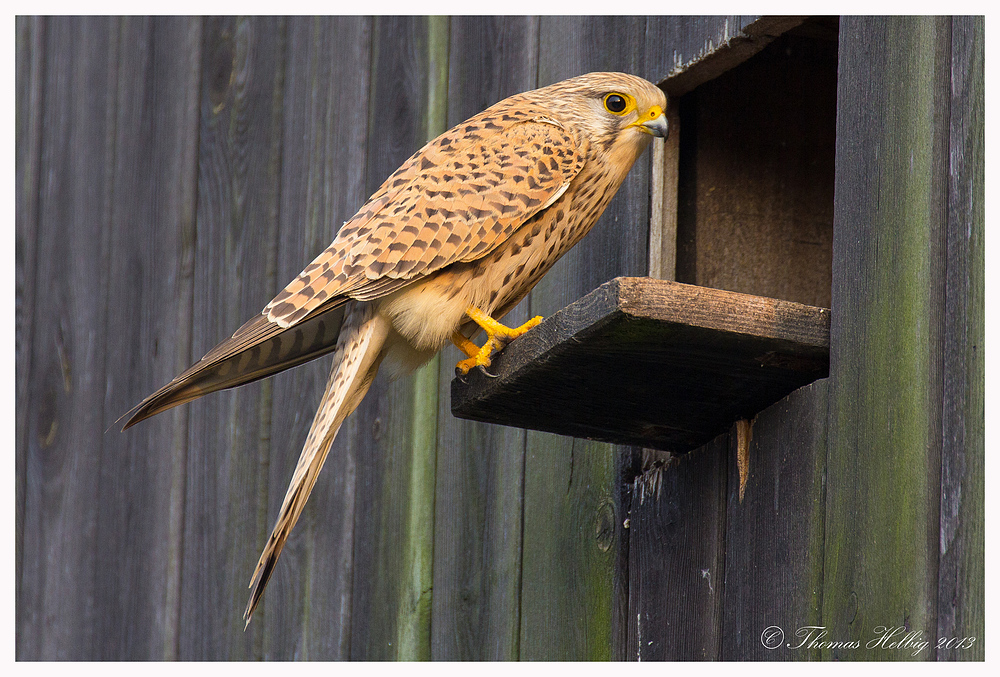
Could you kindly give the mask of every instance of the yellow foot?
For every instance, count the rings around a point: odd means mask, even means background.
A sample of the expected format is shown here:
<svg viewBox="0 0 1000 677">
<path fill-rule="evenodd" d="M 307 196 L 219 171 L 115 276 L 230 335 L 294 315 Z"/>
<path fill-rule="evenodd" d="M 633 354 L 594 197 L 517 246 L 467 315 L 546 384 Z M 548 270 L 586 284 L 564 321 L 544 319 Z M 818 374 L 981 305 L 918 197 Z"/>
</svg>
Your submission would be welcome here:
<svg viewBox="0 0 1000 677">
<path fill-rule="evenodd" d="M 457 363 L 455 368 L 460 374 L 465 375 L 473 368 L 478 366 L 489 367 L 493 353 L 502 349 L 511 341 L 522 335 L 542 322 L 542 316 L 537 316 L 514 329 L 501 324 L 485 313 L 474 306 L 469 306 L 466 311 L 467 315 L 487 333 L 487 340 L 483 347 L 479 347 L 457 332 L 453 333 L 451 341 L 469 357 Z"/>
</svg>

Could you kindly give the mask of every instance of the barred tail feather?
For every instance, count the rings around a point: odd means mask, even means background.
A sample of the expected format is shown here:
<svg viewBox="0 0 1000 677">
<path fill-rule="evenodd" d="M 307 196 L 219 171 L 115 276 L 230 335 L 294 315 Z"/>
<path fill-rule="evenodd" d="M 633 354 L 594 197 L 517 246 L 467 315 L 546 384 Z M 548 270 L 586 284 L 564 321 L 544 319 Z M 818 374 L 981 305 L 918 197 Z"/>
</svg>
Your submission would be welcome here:
<svg viewBox="0 0 1000 677">
<path fill-rule="evenodd" d="M 368 390 L 381 362 L 383 345 L 388 334 L 389 324 L 380 316 L 375 314 L 370 303 L 354 301 L 347 304 L 329 380 L 280 509 L 276 523 L 262 553 L 249 585 L 251 592 L 244 616 L 247 626 L 260 600 L 288 536 L 300 516 L 325 461 L 333 441 L 344 420 L 358 406 Z"/>
</svg>

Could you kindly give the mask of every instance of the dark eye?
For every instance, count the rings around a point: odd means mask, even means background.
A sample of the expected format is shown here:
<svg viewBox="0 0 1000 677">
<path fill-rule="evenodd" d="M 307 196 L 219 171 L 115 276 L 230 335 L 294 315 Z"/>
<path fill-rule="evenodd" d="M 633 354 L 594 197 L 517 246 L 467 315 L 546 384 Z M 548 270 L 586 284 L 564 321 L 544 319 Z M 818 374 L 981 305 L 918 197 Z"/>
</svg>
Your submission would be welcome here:
<svg viewBox="0 0 1000 677">
<path fill-rule="evenodd" d="M 616 93 L 610 93 L 605 96 L 604 101 L 605 108 L 610 112 L 617 114 L 621 114 L 626 110 L 628 103 L 624 96 Z"/>
</svg>

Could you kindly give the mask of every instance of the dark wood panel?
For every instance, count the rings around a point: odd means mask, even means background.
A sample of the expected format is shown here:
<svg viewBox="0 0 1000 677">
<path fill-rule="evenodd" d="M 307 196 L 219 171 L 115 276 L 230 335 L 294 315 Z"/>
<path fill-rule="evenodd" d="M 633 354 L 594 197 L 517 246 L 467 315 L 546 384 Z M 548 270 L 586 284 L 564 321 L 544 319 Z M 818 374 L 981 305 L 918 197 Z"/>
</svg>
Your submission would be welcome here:
<svg viewBox="0 0 1000 677">
<path fill-rule="evenodd" d="M 355 533 L 366 535 L 355 542 L 350 658 L 355 660 L 424 659 L 431 657 L 431 607 L 434 522 L 435 450 L 438 403 L 437 362 L 433 362 L 413 375 L 391 384 L 379 376 L 358 411 L 348 420 L 357 463 Z M 446 57 L 447 18 L 379 17 L 374 20 L 366 178 L 366 190 L 370 195 L 382 181 L 426 141 L 429 133 L 443 132 L 445 109 L 432 101 L 428 93 L 443 91 L 432 61 Z"/>
<path fill-rule="evenodd" d="M 735 420 L 752 416 L 799 387 L 827 375 L 829 310 L 799 304 L 654 279 L 621 277 L 608 282 L 563 309 L 517 341 L 495 360 L 490 372 L 475 370 L 452 381 L 453 411 L 463 417 L 593 439 L 685 452 L 705 443 L 728 429 Z"/>
<path fill-rule="evenodd" d="M 443 351 L 440 362 L 435 523 L 432 655 L 437 660 L 516 660 L 518 656 L 521 567 L 521 525 L 525 431 L 456 419 L 450 408 L 450 385 L 456 361 L 465 357 L 450 346 Z M 536 87 L 538 18 L 522 17 L 452 17 L 449 53 L 448 125 L 455 125 L 507 96 Z M 512 326 L 528 320 L 528 301 L 523 301 L 506 316 Z"/>
<path fill-rule="evenodd" d="M 26 377 L 32 382 L 24 403 L 24 506 L 22 570 L 19 600 L 18 658 L 94 660 L 102 656 L 103 640 L 97 633 L 103 601 L 96 596 L 104 572 L 99 569 L 98 541 L 101 498 L 109 485 L 101 467 L 102 435 L 106 426 L 104 406 L 107 299 L 111 292 L 107 275 L 111 211 L 113 157 L 109 143 L 114 127 L 118 24 L 115 20 L 56 18 L 45 20 L 43 49 L 45 78 L 40 124 L 41 146 L 37 213 L 35 283 L 30 355 Z"/>
<path fill-rule="evenodd" d="M 322 247 L 384 177 L 429 137 L 511 93 L 593 70 L 624 70 L 655 80 L 684 71 L 670 86 L 687 91 L 758 51 L 795 18 L 689 17 L 109 19 L 19 17 L 16 21 L 15 285 L 16 653 L 17 659 L 429 658 L 895 658 L 869 651 L 767 652 L 760 645 L 761 626 L 821 623 L 846 640 L 891 623 L 945 637 L 977 637 L 972 649 L 937 651 L 937 659 L 983 658 L 984 335 L 983 19 L 846 18 L 840 65 L 832 376 L 763 411 L 755 421 L 746 498 L 740 503 L 730 434 L 666 466 L 656 453 L 596 443 L 451 419 L 447 389 L 458 354 L 451 348 L 426 371 L 393 385 L 379 379 L 361 410 L 347 422 L 249 632 L 242 630 L 245 586 L 273 520 L 326 378 L 329 360 L 172 410 L 120 435 L 113 420 L 255 314 Z M 649 160 L 643 157 L 599 224 L 507 319 L 552 314 L 614 276 L 646 274 Z"/>
<path fill-rule="evenodd" d="M 728 432 L 689 454 L 677 455 L 664 454 L 634 479 L 629 524 L 629 589 L 628 637 L 623 657 L 632 660 L 714 660 L 720 657 L 720 627 L 726 567 L 724 540 L 725 536 L 727 466 L 733 445 Z"/>
<path fill-rule="evenodd" d="M 356 169 L 364 165 L 368 127 L 369 61 L 371 50 L 370 19 L 354 17 L 318 18 L 297 17 L 288 20 L 285 75 L 282 87 L 281 187 L 277 245 L 276 278 L 279 287 L 292 279 L 332 241 L 340 225 L 353 215 L 365 198 L 364 174 Z M 349 656 L 356 463 L 345 429 L 336 440 L 300 520 L 283 550 L 277 573 L 266 591 L 267 603 L 253 619 L 265 627 L 264 658 L 271 660 L 342 660 Z M 275 519 L 328 376 L 331 359 L 326 357 L 275 377 L 274 386 L 267 517 Z"/>
<path fill-rule="evenodd" d="M 281 108 L 275 105 L 282 88 L 285 28 L 282 20 L 212 18 L 205 20 L 200 94 L 199 167 L 193 313 L 192 354 L 200 356 L 260 311 L 277 290 L 275 277 L 280 176 Z M 264 625 L 252 623 L 245 633 L 241 616 L 247 600 L 247 584 L 274 519 L 268 512 L 268 467 L 271 451 L 272 382 L 265 381 L 210 396 L 190 404 L 181 603 L 181 659 L 246 659 L 262 657 Z M 277 579 L 289 573 L 278 564 Z"/>
<path fill-rule="evenodd" d="M 18 660 L 37 657 L 39 648 L 38 618 L 31 599 L 22 598 L 22 579 L 26 566 L 34 567 L 33 561 L 24 561 L 24 535 L 27 476 L 26 470 L 28 446 L 27 424 L 29 409 L 26 404 L 32 387 L 30 364 L 32 350 L 35 303 L 35 277 L 38 261 L 39 191 L 42 137 L 42 93 L 45 82 L 43 67 L 45 55 L 45 20 L 41 18 L 16 17 L 15 128 L 15 447 L 15 541 L 16 573 L 15 583 L 16 623 L 15 656 Z"/>
<path fill-rule="evenodd" d="M 984 347 L 985 264 L 984 45 L 984 17 L 957 17 L 952 20 L 951 90 L 947 244 L 947 279 L 944 352 L 944 395 L 941 504 L 941 546 L 938 591 L 937 637 L 950 638 L 976 637 L 971 649 L 939 649 L 938 660 L 984 660 L 985 654 L 984 630 L 985 626 L 984 590 L 985 574 L 985 380 Z"/>
<path fill-rule="evenodd" d="M 930 635 L 936 631 L 937 577 L 940 508 L 942 368 L 945 244 L 947 214 L 948 120 L 951 37 L 947 18 L 845 18 L 841 20 L 837 136 L 826 534 L 822 618 L 832 637 L 865 638 L 878 626 L 903 626 Z M 822 657 L 835 659 L 912 658 L 908 652 L 870 652 L 863 642 L 860 649 L 826 649 Z M 929 651 L 915 658 L 931 658 Z"/>
<path fill-rule="evenodd" d="M 788 650 L 787 642 L 794 646 L 803 639 L 795 634 L 802 626 L 821 626 L 824 538 L 824 480 L 826 457 L 828 380 L 821 380 L 802 388 L 760 413 L 753 421 L 749 460 L 749 471 L 744 498 L 740 500 L 734 433 L 726 453 L 729 459 L 727 491 L 724 594 L 722 600 L 720 660 L 804 660 L 821 658 L 818 649 Z M 785 643 L 763 645 L 762 632 L 773 625 L 782 629 Z"/>
<path fill-rule="evenodd" d="M 97 539 L 99 569 L 96 596 L 101 608 L 96 627 L 102 659 L 176 659 L 179 625 L 180 563 L 187 412 L 175 410 L 142 428 L 119 434 L 113 422 L 140 399 L 184 368 L 190 357 L 192 287 L 200 50 L 200 21 L 176 18 L 149 19 L 125 18 L 115 27 L 121 41 L 117 51 L 117 84 L 109 106 L 113 111 L 113 172 L 110 177 L 113 200 L 107 228 L 111 243 L 108 257 L 110 294 L 107 310 L 105 428 L 111 427 L 101 454 L 102 482 Z"/>
<path fill-rule="evenodd" d="M 731 16 L 693 16 L 653 17 L 649 18 L 644 70 L 639 73 L 651 81 L 662 84 L 670 95 L 680 95 L 740 64 L 768 45 L 775 37 L 801 23 L 803 17 L 771 16 Z"/>
<path fill-rule="evenodd" d="M 621 471 L 633 450 L 531 431 L 527 436 L 524 498 L 520 659 L 611 659 L 626 640 L 627 579 L 621 532 L 624 516 Z M 648 258 L 649 154 L 639 159 L 596 227 L 541 280 L 530 295 L 531 314 L 548 316 L 607 280 L 620 275 L 644 275 Z M 539 86 L 591 71 L 620 71 L 638 73 L 643 71 L 646 19 L 641 17 L 542 17 L 539 29 Z"/>
</svg>

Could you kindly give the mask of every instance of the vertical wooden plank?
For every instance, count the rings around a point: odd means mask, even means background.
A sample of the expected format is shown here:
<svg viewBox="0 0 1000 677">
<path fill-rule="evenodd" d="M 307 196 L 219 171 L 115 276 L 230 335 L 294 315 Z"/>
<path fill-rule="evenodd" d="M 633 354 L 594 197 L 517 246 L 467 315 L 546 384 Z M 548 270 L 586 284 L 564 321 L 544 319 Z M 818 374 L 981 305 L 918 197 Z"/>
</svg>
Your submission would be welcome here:
<svg viewBox="0 0 1000 677">
<path fill-rule="evenodd" d="M 204 30 L 200 112 L 199 167 L 192 348 L 196 356 L 205 352 L 257 313 L 276 292 L 276 238 L 280 172 L 280 95 L 282 91 L 284 23 L 278 19 L 207 19 Z M 182 579 L 180 658 L 185 659 L 245 659 L 262 656 L 263 626 L 255 623 L 244 633 L 241 615 L 246 603 L 246 586 L 274 516 L 267 514 L 267 470 L 270 452 L 271 381 L 265 381 L 205 398 L 189 406 L 189 439 Z"/>
<path fill-rule="evenodd" d="M 187 358 L 185 343 L 188 324 L 176 321 L 179 307 L 186 305 L 183 245 L 191 240 L 196 119 L 192 102 L 197 90 L 197 23 L 170 19 L 156 21 L 90 22 L 60 19 L 57 30 L 64 51 L 53 57 L 53 86 L 49 100 L 49 163 L 61 173 L 45 198 L 48 219 L 66 208 L 84 220 L 80 224 L 62 215 L 47 227 L 56 229 L 56 239 L 40 239 L 39 255 L 47 267 L 45 284 L 50 292 L 68 284 L 90 308 L 106 307 L 106 315 L 86 329 L 86 342 L 102 355 L 76 365 L 64 358 L 62 382 L 72 400 L 103 417 L 90 433 L 82 431 L 68 443 L 100 468 L 94 479 L 81 472 L 73 481 L 92 491 L 85 505 L 74 506 L 80 525 L 93 550 L 94 576 L 85 575 L 88 556 L 63 550 L 49 560 L 56 570 L 77 571 L 72 591 L 55 591 L 61 596 L 85 595 L 95 610 L 90 621 L 80 614 L 55 614 L 56 638 L 86 631 L 90 638 L 84 642 L 65 641 L 51 657 L 157 659 L 174 655 L 179 536 L 174 528 L 179 509 L 174 481 L 183 461 L 177 458 L 180 437 L 171 417 L 124 437 L 105 430 L 158 379 L 148 371 L 149 360 L 159 378 L 166 381 Z M 82 182 L 84 193 L 106 200 L 99 214 L 81 204 L 75 183 Z M 39 536 L 47 549 L 60 548 L 59 537 L 46 526 Z M 93 59 L 98 55 L 115 76 L 96 78 Z M 43 600 L 19 602 L 19 608 L 45 612 Z M 167 326 L 153 324 L 157 310 L 172 314 Z M 67 494 L 61 490 L 43 499 L 55 508 Z M 46 575 L 39 559 L 31 557 L 31 576 Z M 79 268 L 62 264 L 77 257 L 63 250 L 64 246 L 84 257 Z M 106 172 L 72 157 L 87 152 Z M 100 289 L 104 300 L 84 299 L 83 294 Z M 77 309 L 72 315 L 79 321 L 96 312 Z M 103 247 L 102 257 L 88 258 L 88 248 Z M 76 132 L 62 140 L 60 129 L 68 127 Z M 42 447 L 59 444 L 56 433 Z M 61 62 L 64 57 L 77 66 L 70 70 Z M 59 609 L 72 602 L 60 598 Z M 81 246 L 77 236 L 90 241 Z"/>
<path fill-rule="evenodd" d="M 826 459 L 828 378 L 802 388 L 760 413 L 753 421 L 749 461 L 749 470 L 744 499 L 740 500 L 734 433 L 725 452 L 729 460 L 728 498 L 726 511 L 725 572 L 719 659 L 725 660 L 819 660 L 819 649 L 789 649 L 788 642 L 794 647 L 803 640 L 794 633 L 803 626 L 821 626 L 824 525 L 824 476 Z M 785 641 L 762 643 L 762 632 L 773 625 L 781 628 Z M 830 635 L 828 641 L 842 638 Z"/>
<path fill-rule="evenodd" d="M 367 660 L 393 658 L 408 660 L 430 658 L 435 450 L 437 415 L 437 363 L 433 361 L 412 376 L 387 385 L 384 378 L 377 379 L 358 411 L 345 424 L 357 463 L 357 480 L 355 522 L 354 587 L 352 606 L 351 659 Z M 430 92 L 440 92 L 441 59 L 446 57 L 447 19 L 410 17 L 380 17 L 374 20 L 366 193 L 374 192 L 384 179 L 427 140 L 428 133 L 441 123 L 432 116 L 441 102 L 430 102 Z"/>
<path fill-rule="evenodd" d="M 105 429 L 139 400 L 189 364 L 192 290 L 200 48 L 200 21 L 180 18 L 125 19 L 119 25 L 118 81 L 114 99 L 112 200 L 110 214 L 109 293 L 107 309 Z M 122 434 L 113 429 L 104 435 L 96 541 L 98 576 L 95 594 L 100 611 L 94 628 L 101 657 L 107 659 L 160 659 L 177 657 L 183 476 L 185 469 L 187 411 L 177 409 L 145 425 Z"/>
<path fill-rule="evenodd" d="M 823 620 L 834 636 L 869 639 L 874 627 L 901 627 L 931 636 L 936 630 L 942 426 L 942 364 L 947 188 L 948 105 L 951 62 L 950 21 L 936 18 L 843 18 L 840 31 L 829 426 Z M 824 650 L 824 658 L 910 659 L 911 651 L 871 650 L 864 641 L 859 649 Z"/>
<path fill-rule="evenodd" d="M 435 521 L 432 656 L 437 660 L 516 660 L 518 656 L 522 487 L 525 432 L 521 430 L 456 419 L 450 413 L 450 385 L 456 361 L 464 357 L 451 345 L 441 353 L 439 411 Z M 538 19 L 523 17 L 453 17 L 449 52 L 448 125 L 455 125 L 509 95 L 535 88 Z M 526 300 L 508 314 L 509 325 L 518 325 L 528 319 Z"/>
<path fill-rule="evenodd" d="M 101 644 L 95 633 L 100 609 L 95 590 L 103 573 L 97 566 L 96 542 L 102 479 L 99 448 L 85 441 L 101 439 L 105 426 L 104 398 L 105 316 L 109 292 L 107 270 L 111 156 L 115 105 L 117 40 L 117 21 L 105 19 L 54 18 L 45 20 L 43 102 L 41 119 L 34 298 L 31 345 L 26 374 L 31 384 L 26 393 L 23 440 L 25 477 L 21 583 L 18 604 L 23 607 L 18 636 L 19 658 L 92 660 L 101 657 Z"/>
<path fill-rule="evenodd" d="M 725 566 L 725 505 L 727 462 L 732 441 L 727 433 L 691 453 L 675 456 L 665 454 L 635 479 L 629 522 L 629 634 L 623 657 L 633 660 L 714 660 L 720 657 L 721 600 L 724 588 Z"/>
<path fill-rule="evenodd" d="M 38 618 L 31 600 L 21 595 L 25 564 L 34 570 L 37 564 L 24 558 L 24 534 L 27 481 L 27 423 L 29 410 L 26 404 L 32 379 L 30 371 L 35 307 L 35 279 L 37 264 L 37 251 L 40 168 L 42 136 L 42 95 L 44 83 L 45 32 L 46 20 L 42 18 L 16 17 L 15 130 L 15 459 L 15 540 L 16 574 L 15 585 L 16 615 L 15 659 L 20 660 L 35 658 L 39 655 Z"/>
<path fill-rule="evenodd" d="M 279 286 L 292 279 L 333 240 L 341 224 L 352 216 L 365 197 L 364 173 L 357 170 L 364 165 L 369 93 L 370 19 L 355 17 L 312 18 L 296 17 L 288 21 L 287 64 L 283 93 L 282 167 L 276 280 Z M 344 430 L 334 444 L 304 512 L 286 544 L 263 603 L 253 621 L 264 625 L 264 657 L 269 660 L 345 660 L 349 655 L 356 463 Z M 274 378 L 267 520 L 275 519 L 313 416 L 324 389 L 332 358 L 318 360 Z"/>
<path fill-rule="evenodd" d="M 938 660 L 983 660 L 985 656 L 984 630 L 985 626 L 984 591 L 985 516 L 984 297 L 985 166 L 984 143 L 984 17 L 957 17 L 952 19 L 951 98 L 947 244 L 947 278 L 944 356 L 944 392 L 941 507 L 940 567 L 939 571 L 937 637 L 954 638 L 976 637 L 971 648 L 945 648 L 937 653 Z"/>
<path fill-rule="evenodd" d="M 668 136 L 662 144 L 652 146 L 650 219 L 649 230 L 649 252 L 648 275 L 658 279 L 675 280 L 677 260 L 678 194 L 680 147 L 680 126 L 679 101 L 677 97 L 668 97 L 668 105 L 665 111 L 669 128 Z"/>
<path fill-rule="evenodd" d="M 627 602 L 627 571 L 621 531 L 628 507 L 622 504 L 620 455 L 630 455 L 631 449 L 528 431 L 525 460 L 520 659 L 610 659 L 625 641 Z M 640 159 L 594 230 L 547 274 L 530 295 L 531 314 L 549 315 L 615 275 L 643 275 L 647 269 L 649 156 Z M 539 86 L 598 69 L 642 73 L 646 19 L 637 17 L 543 17 L 539 29 Z"/>
</svg>

